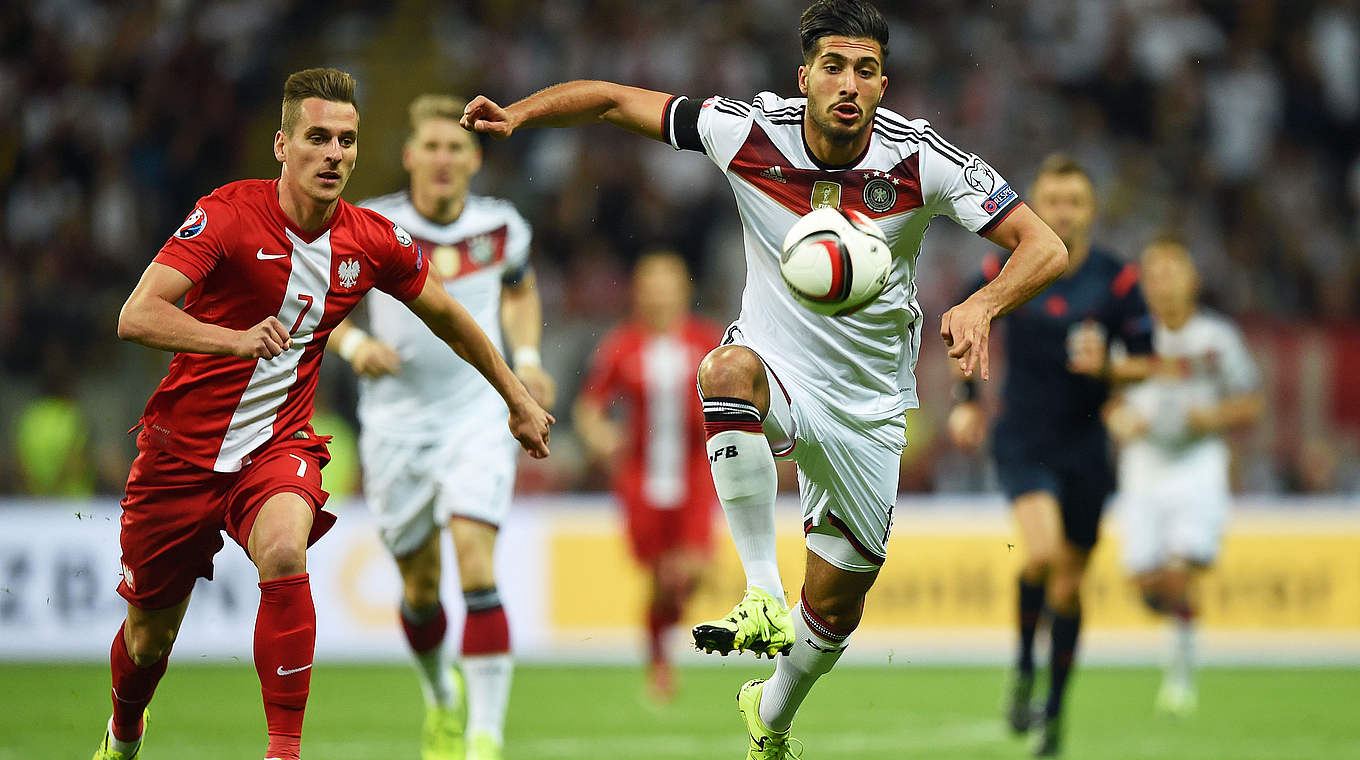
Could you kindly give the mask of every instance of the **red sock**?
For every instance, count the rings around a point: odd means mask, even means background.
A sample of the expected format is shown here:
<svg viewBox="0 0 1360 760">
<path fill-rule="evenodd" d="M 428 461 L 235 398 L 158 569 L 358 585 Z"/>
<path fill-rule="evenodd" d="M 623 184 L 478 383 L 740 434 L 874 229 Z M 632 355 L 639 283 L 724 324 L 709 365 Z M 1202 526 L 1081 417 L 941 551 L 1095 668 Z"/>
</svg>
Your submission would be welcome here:
<svg viewBox="0 0 1360 760">
<path fill-rule="evenodd" d="M 302 725 L 309 690 L 315 643 L 316 616 L 307 573 L 260 582 L 261 595 L 255 630 L 254 659 L 260 681 L 269 737 L 267 757 L 298 760 Z"/>
<path fill-rule="evenodd" d="M 403 603 L 400 608 L 399 616 L 404 634 L 412 651 L 419 654 L 431 651 L 440 645 L 445 637 L 447 626 L 447 618 L 442 603 L 437 602 L 433 610 L 420 612 L 420 622 L 413 622 L 410 616 L 416 616 Z"/>
<path fill-rule="evenodd" d="M 495 587 L 464 593 L 467 609 L 462 646 L 462 654 L 467 655 L 491 655 L 508 653 L 510 649 L 508 620 Z"/>
<path fill-rule="evenodd" d="M 112 679 L 113 727 L 113 736 L 121 741 L 134 742 L 141 736 L 143 728 L 142 719 L 145 708 L 150 702 L 159 681 L 166 671 L 168 664 L 168 654 L 147 667 L 138 667 L 128 653 L 124 637 L 125 621 L 112 643 L 110 657 Z"/>
</svg>

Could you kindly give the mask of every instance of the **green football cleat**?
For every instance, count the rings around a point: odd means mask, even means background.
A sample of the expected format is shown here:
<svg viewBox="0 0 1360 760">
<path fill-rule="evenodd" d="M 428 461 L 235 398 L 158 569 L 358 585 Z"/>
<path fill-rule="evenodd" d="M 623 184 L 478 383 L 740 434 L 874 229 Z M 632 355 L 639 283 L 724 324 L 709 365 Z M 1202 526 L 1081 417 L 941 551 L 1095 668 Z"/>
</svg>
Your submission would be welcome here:
<svg viewBox="0 0 1360 760">
<path fill-rule="evenodd" d="M 92 756 L 92 760 L 138 760 L 141 756 L 141 751 L 145 741 L 139 741 L 136 749 L 130 754 L 116 751 L 111 747 L 112 739 L 111 732 L 106 726 L 106 732 L 100 746 Z M 149 725 L 149 710 L 143 713 L 143 740 Z"/>
<path fill-rule="evenodd" d="M 750 586 L 742 599 L 725 618 L 696 624 L 692 631 L 696 648 L 707 653 L 717 652 L 724 656 L 733 651 L 749 651 L 772 658 L 777 654 L 787 653 L 794 643 L 790 610 L 766 591 Z"/>
<path fill-rule="evenodd" d="M 453 677 L 455 690 L 453 706 L 432 706 L 428 708 L 422 730 L 421 760 L 465 760 L 466 754 L 465 729 L 466 723 L 466 699 L 460 672 L 454 668 Z"/>
<path fill-rule="evenodd" d="M 503 754 L 501 742 L 491 735 L 486 733 L 478 733 L 473 735 L 467 760 L 502 760 Z"/>
<path fill-rule="evenodd" d="M 1196 712 L 1198 705 L 1197 693 L 1193 686 L 1177 680 L 1168 679 L 1162 685 L 1156 698 L 1155 707 L 1158 713 L 1179 718 L 1188 718 Z"/>
<path fill-rule="evenodd" d="M 740 689 L 737 698 L 738 707 L 748 731 L 750 743 L 746 760 L 796 760 L 802 756 L 802 744 L 796 739 L 791 738 L 788 732 L 777 733 L 766 727 L 759 715 L 759 706 L 765 680 L 757 679 L 746 682 Z"/>
</svg>

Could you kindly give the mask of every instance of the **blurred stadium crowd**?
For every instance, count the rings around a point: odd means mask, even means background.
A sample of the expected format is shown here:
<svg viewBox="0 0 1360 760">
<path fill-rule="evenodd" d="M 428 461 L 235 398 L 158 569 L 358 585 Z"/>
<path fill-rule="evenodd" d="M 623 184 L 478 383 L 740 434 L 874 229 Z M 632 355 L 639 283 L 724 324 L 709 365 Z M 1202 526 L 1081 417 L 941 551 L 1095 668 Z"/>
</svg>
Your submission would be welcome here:
<svg viewBox="0 0 1360 760">
<path fill-rule="evenodd" d="M 13 0 L 0 7 L 0 112 L 11 114 L 0 127 L 0 493 L 117 493 L 134 450 L 126 431 L 163 371 L 166 357 L 116 340 L 116 312 L 145 265 L 198 197 L 235 178 L 277 176 L 267 147 L 277 126 L 279 92 L 289 70 L 331 64 L 358 76 L 364 132 L 362 161 L 346 197 L 356 200 L 400 187 L 406 103 L 419 92 L 485 93 L 504 104 L 557 80 L 598 77 L 701 97 L 716 93 L 747 99 L 760 90 L 795 91 L 801 0 L 494 0 L 460 3 L 336 1 L 323 7 L 269 0 Z M 1242 320 L 1270 380 L 1271 420 L 1242 443 L 1241 489 L 1267 491 L 1360 491 L 1360 395 L 1346 380 L 1360 345 L 1360 1 L 1342 0 L 1032 0 L 1022 3 L 923 0 L 879 3 L 892 22 L 886 107 L 931 120 L 949 140 L 986 158 L 1021 187 L 1047 152 L 1066 149 L 1090 169 L 1103 204 L 1096 240 L 1132 258 L 1154 233 L 1171 227 L 1185 235 L 1205 275 L 1207 302 Z M 722 176 L 701 158 L 595 129 L 535 132 L 490 145 L 475 190 L 512 199 L 535 227 L 534 253 L 548 322 L 543 351 L 570 404 L 589 352 L 603 330 L 626 313 L 628 264 L 642 251 L 662 246 L 682 252 L 696 273 L 701 310 L 724 322 L 736 315 L 743 272 L 739 226 Z M 923 411 L 915 414 L 903 490 L 985 488 L 985 468 L 950 451 L 936 432 L 949 400 L 942 352 L 932 345 L 922 358 Z M 928 315 L 938 316 L 970 280 L 988 244 L 941 222 L 926 240 L 919 273 Z M 599 487 L 602 481 L 581 464 L 564 419 L 549 463 L 525 467 L 525 486 L 557 489 Z M 342 363 L 331 361 L 328 432 L 342 433 L 352 409 L 352 384 Z"/>
</svg>

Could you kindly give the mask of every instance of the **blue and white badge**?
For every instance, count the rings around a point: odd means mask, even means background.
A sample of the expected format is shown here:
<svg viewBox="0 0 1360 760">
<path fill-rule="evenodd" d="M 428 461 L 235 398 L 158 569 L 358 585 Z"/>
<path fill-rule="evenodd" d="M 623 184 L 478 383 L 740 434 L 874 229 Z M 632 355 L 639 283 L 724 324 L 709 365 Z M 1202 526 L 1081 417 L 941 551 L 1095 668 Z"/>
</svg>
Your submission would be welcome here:
<svg viewBox="0 0 1360 760">
<path fill-rule="evenodd" d="M 1006 205 L 1016 195 L 1009 184 L 1004 184 L 983 202 L 982 207 L 985 212 L 989 214 L 994 214 Z"/>
<path fill-rule="evenodd" d="M 206 214 L 201 207 L 196 207 L 177 230 L 174 234 L 176 238 L 188 240 L 195 237 L 201 233 L 206 227 L 207 220 Z"/>
</svg>

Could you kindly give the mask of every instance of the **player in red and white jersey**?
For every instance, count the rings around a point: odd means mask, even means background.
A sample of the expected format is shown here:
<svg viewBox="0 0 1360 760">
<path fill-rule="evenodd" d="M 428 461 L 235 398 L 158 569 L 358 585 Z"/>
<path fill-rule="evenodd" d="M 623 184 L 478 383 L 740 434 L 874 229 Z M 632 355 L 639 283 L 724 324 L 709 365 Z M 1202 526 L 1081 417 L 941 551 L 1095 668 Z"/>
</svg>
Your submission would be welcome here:
<svg viewBox="0 0 1360 760">
<path fill-rule="evenodd" d="M 750 681 L 738 696 L 751 736 L 750 757 L 785 757 L 793 714 L 817 678 L 833 666 L 862 615 L 864 597 L 884 560 L 905 433 L 904 410 L 916 405 L 913 373 L 923 320 L 915 301 L 914 265 L 928 221 L 941 214 L 1013 251 L 1000 275 L 942 317 L 941 336 L 965 371 L 988 377 L 987 338 L 993 318 L 1017 307 L 1057 277 L 1067 267 L 1064 245 L 985 161 L 944 141 L 925 120 L 909 120 L 878 107 L 888 80 L 883 71 L 889 28 L 874 6 L 857 0 L 820 0 L 803 13 L 800 29 L 803 54 L 797 85 L 806 98 L 784 99 L 763 93 L 750 104 L 718 97 L 701 101 L 605 82 L 579 81 L 556 85 L 505 108 L 481 96 L 469 103 L 463 126 L 505 138 L 520 127 L 574 125 L 602 120 L 673 146 L 703 153 L 726 174 L 743 222 L 748 275 L 741 316 L 699 369 L 713 479 L 747 577 L 748 593 L 727 618 L 695 626 L 695 644 L 709 651 L 789 652 L 770 681 Z M 895 262 L 885 295 L 850 317 L 823 317 L 800 309 L 783 287 L 778 271 L 782 239 L 798 218 L 819 205 L 862 211 L 884 228 Z M 775 560 L 773 514 L 776 453 L 797 462 L 808 549 L 803 594 L 796 614 L 788 614 Z"/>
<path fill-rule="evenodd" d="M 128 602 L 127 617 L 111 646 L 113 716 L 94 760 L 130 760 L 140 755 L 143 714 L 162 675 L 197 577 L 212 577 L 212 557 L 223 545 L 222 530 L 242 547 L 258 568 L 261 593 L 253 647 L 268 729 L 267 759 L 297 760 L 315 642 L 315 615 L 306 568 L 306 550 L 335 520 L 321 509 L 326 499 L 319 473 L 328 458 L 325 443 L 309 426 L 320 360 L 329 333 L 367 291 L 376 287 L 402 300 L 459 355 L 478 368 L 508 401 L 511 430 L 531 455 L 546 456 L 550 415 L 535 402 L 470 315 L 428 276 L 425 257 L 406 232 L 375 212 L 354 208 L 340 198 L 357 156 L 358 120 L 352 77 L 334 69 L 311 69 L 290 75 L 284 87 L 281 127 L 274 137 L 274 154 L 282 166 L 280 179 L 233 182 L 203 198 L 149 266 L 119 314 L 119 337 L 175 353 L 167 376 L 153 394 L 141 419 L 138 448 L 121 506 L 122 579 L 118 591 Z"/>
<path fill-rule="evenodd" d="M 425 760 L 499 759 L 512 673 L 509 624 L 497 588 L 493 559 L 497 532 L 510 507 L 518 451 L 513 438 L 496 422 L 506 414 L 506 404 L 466 363 L 438 348 L 438 339 L 394 297 L 376 292 L 365 301 L 372 336 L 346 321 L 337 328 L 334 345 L 361 375 L 359 409 L 366 498 L 378 521 L 380 537 L 397 562 L 404 586 L 399 614 L 427 702 L 422 752 Z M 466 101 L 438 95 L 421 95 L 409 107 L 411 131 L 403 152 L 403 164 L 410 174 L 409 189 L 361 203 L 403 226 L 427 254 L 432 273 L 498 346 L 507 337 L 518 376 L 543 406 L 551 406 L 556 387 L 539 362 L 541 305 L 529 258 L 530 228 L 509 202 L 468 193 L 469 182 L 482 163 L 478 137 L 457 125 Z M 443 651 L 447 620 L 440 597 L 442 525 L 453 537 L 467 612 L 462 635 L 461 691 Z"/>
<path fill-rule="evenodd" d="M 693 391 L 693 368 L 721 339 L 721 328 L 690 313 L 690 279 L 684 260 L 672 253 L 656 252 L 642 256 L 633 270 L 633 317 L 607 334 L 598 346 L 574 414 L 577 432 L 594 460 L 604 463 L 612 471 L 614 492 L 621 505 L 632 554 L 650 572 L 650 594 L 646 617 L 649 645 L 649 685 L 654 698 L 669 701 L 675 688 L 663 638 L 676 623 L 696 586 L 709 553 L 712 517 L 716 499 L 705 454 L 701 406 Z M 608 411 L 617 402 L 622 408 L 622 423 L 613 422 Z"/>
</svg>

